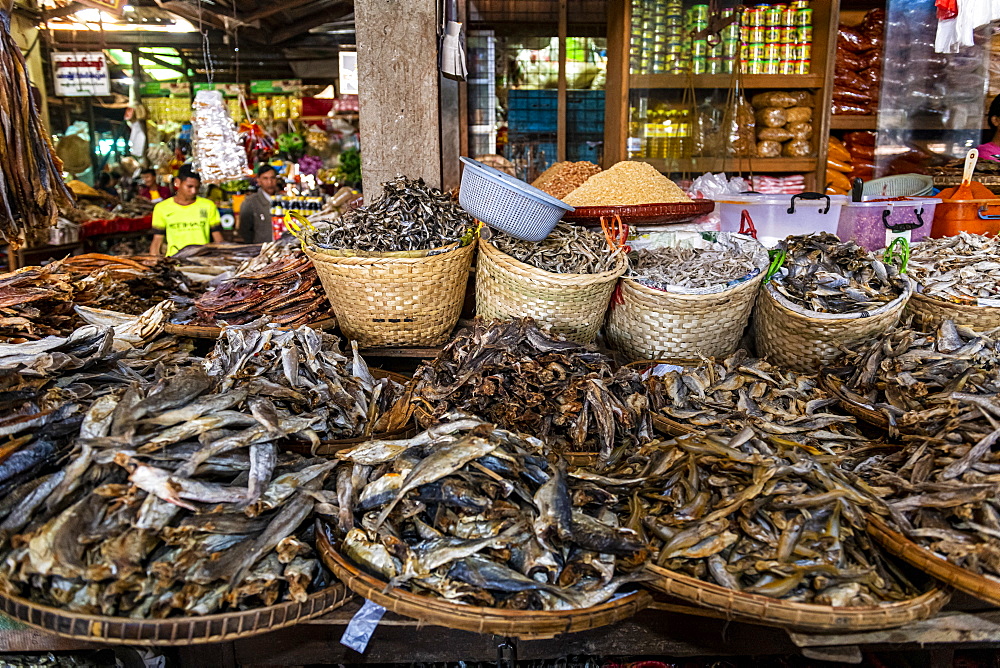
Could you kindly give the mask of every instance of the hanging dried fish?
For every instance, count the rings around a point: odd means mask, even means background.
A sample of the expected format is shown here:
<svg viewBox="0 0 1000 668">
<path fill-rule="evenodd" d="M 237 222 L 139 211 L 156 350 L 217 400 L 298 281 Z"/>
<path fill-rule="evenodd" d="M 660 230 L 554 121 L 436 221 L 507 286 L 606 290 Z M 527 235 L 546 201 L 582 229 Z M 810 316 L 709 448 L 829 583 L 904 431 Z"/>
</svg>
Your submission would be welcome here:
<svg viewBox="0 0 1000 668">
<path fill-rule="evenodd" d="M 783 270 L 774 277 L 772 284 L 782 295 L 800 307 L 822 313 L 848 314 L 874 310 L 899 297 L 905 290 L 907 279 L 901 275 L 896 267 L 883 263 L 853 242 L 840 242 L 836 236 L 828 233 L 817 233 L 812 235 L 792 236 L 779 243 L 779 248 L 787 252 Z"/>
<path fill-rule="evenodd" d="M 917 283 L 921 292 L 928 296 L 960 304 L 976 304 L 978 299 L 999 299 L 1000 293 L 1000 238 L 963 232 L 956 236 L 925 240 L 913 246 L 907 270 Z"/>
<path fill-rule="evenodd" d="M 305 243 L 321 248 L 341 250 L 348 249 L 369 252 L 413 251 L 435 249 L 469 237 L 475 228 L 475 220 L 459 206 L 453 198 L 437 189 L 427 186 L 422 179 L 411 179 L 399 175 L 393 180 L 382 184 L 383 193 L 371 203 L 347 213 L 335 220 L 314 217 L 312 221 L 317 228 L 306 231 Z"/>
<path fill-rule="evenodd" d="M 521 261 L 544 271 L 565 274 L 595 274 L 613 270 L 618 265 L 619 251 L 611 251 L 603 234 L 578 226 L 559 222 L 550 235 L 540 242 L 524 241 L 490 228 L 488 235 L 485 231 L 482 235 L 501 251 Z"/>
<path fill-rule="evenodd" d="M 62 163 L 56 155 L 32 100 L 30 83 L 24 58 L 10 32 L 10 16 L 13 6 L 13 0 L 0 0 L 0 71 L 3 75 L 0 79 L 0 151 L 0 239 L 15 246 L 19 245 L 19 236 L 33 229 L 45 228 L 54 224 L 59 214 L 60 207 L 73 207 L 73 197 L 62 181 Z"/>
</svg>

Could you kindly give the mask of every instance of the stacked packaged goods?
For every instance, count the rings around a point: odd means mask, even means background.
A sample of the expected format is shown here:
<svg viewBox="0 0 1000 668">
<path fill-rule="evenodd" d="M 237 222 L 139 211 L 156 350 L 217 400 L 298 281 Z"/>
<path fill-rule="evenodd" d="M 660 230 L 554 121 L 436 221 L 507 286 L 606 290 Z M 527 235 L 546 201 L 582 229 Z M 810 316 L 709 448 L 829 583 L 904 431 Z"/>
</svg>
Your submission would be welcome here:
<svg viewBox="0 0 1000 668">
<path fill-rule="evenodd" d="M 833 101 L 833 113 L 840 115 L 869 115 L 877 112 L 881 79 L 881 66 L 885 13 L 883 9 L 873 9 L 867 13 L 857 28 L 841 25 L 838 33 Z"/>
</svg>

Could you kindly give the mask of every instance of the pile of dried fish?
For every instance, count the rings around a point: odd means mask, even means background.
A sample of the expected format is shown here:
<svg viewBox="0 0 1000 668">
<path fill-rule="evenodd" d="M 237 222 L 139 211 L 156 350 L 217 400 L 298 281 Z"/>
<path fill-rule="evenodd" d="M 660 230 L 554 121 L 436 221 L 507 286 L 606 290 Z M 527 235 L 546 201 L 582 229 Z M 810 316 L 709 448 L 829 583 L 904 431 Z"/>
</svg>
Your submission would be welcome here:
<svg viewBox="0 0 1000 668">
<path fill-rule="evenodd" d="M 913 246 L 907 270 L 917 283 L 922 294 L 932 297 L 960 304 L 976 304 L 978 299 L 982 298 L 994 300 L 1000 298 L 1000 238 L 963 232 L 956 236 L 926 240 Z"/>
<path fill-rule="evenodd" d="M 185 273 L 194 274 L 200 273 L 215 276 L 228 273 L 230 276 L 241 264 L 258 256 L 263 244 L 254 244 L 212 243 L 200 246 L 194 245 L 186 247 L 171 257 L 178 262 L 180 270 Z"/>
<path fill-rule="evenodd" d="M 354 466 L 342 466 L 337 475 L 337 508 L 328 511 L 336 514 L 344 557 L 394 586 L 460 603 L 510 609 L 559 610 L 591 607 L 607 600 L 626 583 L 647 579 L 641 571 L 648 549 L 633 531 L 618 526 L 617 519 L 606 507 L 610 495 L 587 473 L 567 474 L 565 461 L 547 459 L 545 447 L 538 439 L 504 431 L 477 418 L 455 414 L 414 438 L 401 441 L 371 441 L 337 455 Z"/>
<path fill-rule="evenodd" d="M 56 155 L 41 118 L 37 112 L 25 60 L 10 32 L 10 15 L 13 9 L 13 0 L 0 0 L 0 70 L 4 73 L 0 80 L 0 108 L 4 109 L 0 117 L 0 239 L 17 247 L 21 234 L 29 238 L 33 229 L 46 228 L 56 223 L 60 209 L 72 206 L 72 195 L 62 181 L 62 163 Z"/>
<path fill-rule="evenodd" d="M 129 218 L 140 218 L 152 214 L 155 204 L 147 198 L 137 196 L 128 202 L 121 205 L 114 210 L 117 216 Z"/>
<path fill-rule="evenodd" d="M 786 298 L 802 308 L 821 313 L 845 314 L 872 311 L 899 297 L 906 290 L 907 280 L 894 266 L 884 264 L 853 242 L 841 242 L 835 235 L 824 233 L 789 237 L 779 244 L 779 248 L 787 253 L 782 271 L 774 277 L 772 284 Z"/>
<path fill-rule="evenodd" d="M 61 215 L 66 219 L 73 223 L 80 224 L 93 220 L 102 220 L 114 218 L 115 216 L 105 208 L 92 203 L 81 200 L 74 206 L 69 206 L 61 210 Z"/>
<path fill-rule="evenodd" d="M 935 333 L 916 332 L 905 325 L 897 326 L 878 339 L 859 343 L 842 358 L 843 366 L 830 371 L 844 381 L 838 391 L 848 399 L 879 411 L 885 415 L 894 431 L 927 434 L 938 433 L 953 417 L 953 394 L 981 392 L 987 384 L 992 384 L 1000 366 L 1000 331 L 978 332 L 966 326 L 956 326 L 951 320 L 944 320 Z"/>
<path fill-rule="evenodd" d="M 9 273 L 0 275 L 0 341 L 12 343 L 34 340 L 47 336 L 70 333 L 80 323 L 73 310 L 74 287 L 69 274 L 60 272 L 57 262 L 43 267 L 28 267 Z"/>
<path fill-rule="evenodd" d="M 666 370 L 662 375 L 651 375 L 647 382 L 650 400 L 655 411 L 677 422 L 725 439 L 732 437 L 749 427 L 761 438 L 772 443 L 798 444 L 814 452 L 840 452 L 867 440 L 854 426 L 855 419 L 829 410 L 838 401 L 817 387 L 816 377 L 780 369 L 761 359 L 750 358 L 742 348 L 724 361 L 705 360 L 699 365 Z"/>
<path fill-rule="evenodd" d="M 596 274 L 613 270 L 618 264 L 620 251 L 612 251 L 603 235 L 599 232 L 588 230 L 582 227 L 559 222 L 550 235 L 540 242 L 533 242 L 517 239 L 500 231 L 490 230 L 488 239 L 496 248 L 520 261 L 545 271 L 564 274 Z"/>
<path fill-rule="evenodd" d="M 337 220 L 319 221 L 314 216 L 315 227 L 307 230 L 304 239 L 306 243 L 320 248 L 341 250 L 348 249 L 370 252 L 410 251 L 436 249 L 470 237 L 476 226 L 474 219 L 460 207 L 451 196 L 426 185 L 423 180 L 398 176 L 393 180 L 382 184 L 383 193 L 371 203 L 345 214 Z"/>
<path fill-rule="evenodd" d="M 631 259 L 629 276 L 641 284 L 657 290 L 666 290 L 676 287 L 691 289 L 699 289 L 730 285 L 760 271 L 756 266 L 754 253 L 750 248 L 733 245 L 729 247 L 699 248 L 665 247 L 638 250 Z"/>
<path fill-rule="evenodd" d="M 332 315 L 331 307 L 312 262 L 300 251 L 295 252 L 255 271 L 249 271 L 220 283 L 216 288 L 203 295 L 194 302 L 198 317 L 191 324 L 217 325 L 222 323 L 243 324 L 262 317 L 272 322 L 293 327 L 321 320 Z"/>
<path fill-rule="evenodd" d="M 619 368 L 609 357 L 580 344 L 552 338 L 539 330 L 530 318 L 500 322 L 477 318 L 473 326 L 459 332 L 433 361 L 424 363 L 415 373 L 412 400 L 438 417 L 457 410 L 479 415 L 505 428 L 538 436 L 557 451 L 598 451 L 606 461 L 617 447 L 634 447 L 650 439 L 651 427 L 646 390 L 639 375 L 629 368 Z"/>
<path fill-rule="evenodd" d="M 837 469 L 832 458 L 813 455 L 792 443 L 759 440 L 748 426 L 730 440 L 702 434 L 646 445 L 616 468 L 593 480 L 595 488 L 617 512 L 623 524 L 651 543 L 657 565 L 734 590 L 786 600 L 842 607 L 876 605 L 913 598 L 920 592 L 866 537 L 864 511 L 874 502 Z"/>
</svg>

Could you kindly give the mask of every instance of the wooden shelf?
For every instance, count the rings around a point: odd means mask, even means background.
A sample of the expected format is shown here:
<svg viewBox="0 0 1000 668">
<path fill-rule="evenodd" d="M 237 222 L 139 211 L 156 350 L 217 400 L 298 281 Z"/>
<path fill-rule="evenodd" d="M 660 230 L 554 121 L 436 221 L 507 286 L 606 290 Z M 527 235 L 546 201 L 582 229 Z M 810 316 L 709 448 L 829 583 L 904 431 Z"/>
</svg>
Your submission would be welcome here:
<svg viewBox="0 0 1000 668">
<path fill-rule="evenodd" d="M 856 130 L 873 130 L 877 129 L 877 115 L 832 115 L 830 121 L 830 127 L 833 129 Z"/>
<path fill-rule="evenodd" d="M 734 80 L 731 74 L 709 74 L 692 76 L 685 74 L 678 75 L 666 74 L 636 74 L 629 77 L 629 87 L 633 89 L 683 89 L 688 87 L 693 79 L 694 88 L 705 89 L 728 89 Z M 819 89 L 824 87 L 824 78 L 822 74 L 797 75 L 769 74 L 761 74 L 753 75 L 747 74 L 742 77 L 744 89 Z"/>
<path fill-rule="evenodd" d="M 817 158 L 813 157 L 805 158 L 708 158 L 700 157 L 683 161 L 646 158 L 635 158 L 635 160 L 649 163 L 662 172 L 673 172 L 686 170 L 696 172 L 717 172 L 721 171 L 732 172 L 747 172 L 751 170 L 756 173 L 785 173 L 812 172 L 817 169 Z"/>
</svg>

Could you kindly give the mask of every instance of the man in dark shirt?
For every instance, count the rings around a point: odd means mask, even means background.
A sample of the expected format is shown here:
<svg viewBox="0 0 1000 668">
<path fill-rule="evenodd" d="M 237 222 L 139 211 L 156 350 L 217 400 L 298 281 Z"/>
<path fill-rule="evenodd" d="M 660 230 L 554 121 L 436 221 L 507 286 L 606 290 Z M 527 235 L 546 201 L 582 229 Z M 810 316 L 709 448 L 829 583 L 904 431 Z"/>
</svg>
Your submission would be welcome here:
<svg viewBox="0 0 1000 668">
<path fill-rule="evenodd" d="M 142 183 L 138 190 L 138 195 L 148 199 L 155 204 L 172 196 L 173 194 L 169 186 L 161 185 L 157 183 L 155 170 L 147 168 L 140 171 L 140 176 Z"/>
<path fill-rule="evenodd" d="M 238 230 L 241 240 L 245 243 L 261 243 L 273 241 L 273 232 L 271 212 L 272 204 L 272 198 L 279 193 L 279 187 L 276 169 L 272 165 L 264 164 L 257 170 L 258 191 L 246 197 L 240 209 L 239 225 Z"/>
</svg>

